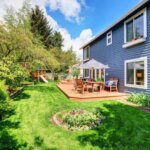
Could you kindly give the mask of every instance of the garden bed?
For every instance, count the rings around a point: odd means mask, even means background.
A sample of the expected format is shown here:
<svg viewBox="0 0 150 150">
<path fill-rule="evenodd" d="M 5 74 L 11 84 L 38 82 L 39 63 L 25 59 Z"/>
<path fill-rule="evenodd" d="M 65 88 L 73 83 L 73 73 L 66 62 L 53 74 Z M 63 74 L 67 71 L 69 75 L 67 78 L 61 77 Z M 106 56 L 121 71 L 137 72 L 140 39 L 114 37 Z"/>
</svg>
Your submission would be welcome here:
<svg viewBox="0 0 150 150">
<path fill-rule="evenodd" d="M 100 125 L 103 121 L 104 117 L 101 115 L 100 111 L 95 109 L 96 110 L 89 111 L 81 109 L 79 110 L 64 111 L 56 113 L 52 118 L 53 119 L 51 119 L 54 124 L 59 126 L 67 130 L 73 131 L 77 131 L 88 130 L 95 128 Z"/>
</svg>

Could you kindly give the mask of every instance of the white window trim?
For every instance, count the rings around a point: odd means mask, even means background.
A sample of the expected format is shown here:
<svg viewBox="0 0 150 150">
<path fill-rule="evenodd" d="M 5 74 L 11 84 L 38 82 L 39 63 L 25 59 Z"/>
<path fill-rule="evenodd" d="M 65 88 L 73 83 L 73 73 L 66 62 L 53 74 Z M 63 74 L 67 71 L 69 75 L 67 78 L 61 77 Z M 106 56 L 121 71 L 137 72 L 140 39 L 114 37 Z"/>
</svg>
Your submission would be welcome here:
<svg viewBox="0 0 150 150">
<path fill-rule="evenodd" d="M 147 89 L 147 57 L 140 57 L 142 58 L 138 58 L 129 60 L 125 60 L 124 65 L 124 83 L 126 87 L 136 88 L 143 89 Z M 127 63 L 135 62 L 139 62 L 137 61 L 144 61 L 144 86 L 137 85 L 136 86 L 134 82 L 134 85 L 130 84 L 127 84 L 127 69 L 126 71 L 127 67 Z M 135 80 L 135 77 L 134 78 Z"/>
<path fill-rule="evenodd" d="M 84 48 L 83 51 L 83 61 L 88 61 L 90 58 L 90 46 L 88 46 Z M 89 57 L 88 58 L 84 58 L 84 50 L 88 48 L 89 50 L 88 49 Z"/>
<path fill-rule="evenodd" d="M 147 37 L 147 8 L 145 8 L 143 9 L 133 16 L 124 22 L 124 43 L 123 48 L 126 48 L 140 43 L 145 42 L 145 41 Z M 127 36 L 126 31 L 127 33 L 126 26 L 127 28 L 126 24 L 131 21 L 133 20 L 140 15 L 143 14 L 144 14 L 144 36 L 145 37 L 141 38 L 141 42 L 140 39 L 134 40 L 136 41 L 127 42 L 127 37 L 126 34 Z"/>
<path fill-rule="evenodd" d="M 111 31 L 107 33 L 106 44 L 108 46 L 112 44 L 112 31 Z M 111 42 L 109 44 L 108 39 L 111 38 Z M 108 35 L 111 34 L 110 36 Z"/>
</svg>

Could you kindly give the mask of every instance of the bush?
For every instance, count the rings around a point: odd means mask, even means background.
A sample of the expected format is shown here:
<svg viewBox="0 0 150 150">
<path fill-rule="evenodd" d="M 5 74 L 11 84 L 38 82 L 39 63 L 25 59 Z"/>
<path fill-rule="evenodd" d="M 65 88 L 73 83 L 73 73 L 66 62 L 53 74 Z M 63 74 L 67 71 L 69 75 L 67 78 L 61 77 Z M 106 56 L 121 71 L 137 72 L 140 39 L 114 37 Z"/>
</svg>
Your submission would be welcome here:
<svg viewBox="0 0 150 150">
<path fill-rule="evenodd" d="M 148 96 L 143 93 L 133 93 L 128 96 L 128 101 L 138 104 L 142 106 L 150 106 L 150 96 Z"/>
<path fill-rule="evenodd" d="M 6 86 L 4 81 L 1 81 L 0 84 L 0 120 L 2 120 L 4 116 L 5 116 L 7 112 L 9 107 L 8 102 L 9 97 L 7 91 L 7 86 Z"/>
<path fill-rule="evenodd" d="M 91 129 L 97 126 L 101 123 L 103 117 L 102 116 L 100 112 L 101 111 L 96 111 L 96 110 L 89 112 L 91 111 L 83 110 L 74 110 L 72 111 L 71 111 L 62 116 L 63 120 L 63 121 L 68 127 L 68 129 L 73 130 L 84 130 Z"/>
<path fill-rule="evenodd" d="M 73 68 L 73 73 L 72 73 L 74 78 L 78 79 L 78 78 L 80 74 L 80 69 L 76 68 Z"/>
<path fill-rule="evenodd" d="M 6 86 L 7 84 L 9 88 L 12 89 L 17 87 L 21 85 L 21 81 L 23 81 L 24 77 L 26 74 L 24 69 L 20 64 L 12 62 L 14 61 L 12 60 L 16 58 L 13 57 L 11 58 L 4 58 L 1 60 L 0 61 L 0 80 L 5 80 L 6 82 Z"/>
<path fill-rule="evenodd" d="M 4 81 L 1 81 L 0 84 L 0 101 L 3 101 L 8 99 L 7 86 L 6 86 Z"/>
<path fill-rule="evenodd" d="M 99 82 L 103 82 L 105 80 L 102 78 L 97 78 L 97 80 L 95 81 Z"/>
</svg>

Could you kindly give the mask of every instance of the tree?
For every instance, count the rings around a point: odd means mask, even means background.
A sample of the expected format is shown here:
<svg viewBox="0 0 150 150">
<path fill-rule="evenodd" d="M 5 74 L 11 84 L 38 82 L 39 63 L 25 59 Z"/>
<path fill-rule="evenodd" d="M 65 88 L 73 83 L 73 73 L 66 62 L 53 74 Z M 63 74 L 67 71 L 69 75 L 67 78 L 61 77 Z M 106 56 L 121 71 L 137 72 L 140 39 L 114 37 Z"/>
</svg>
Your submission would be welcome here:
<svg viewBox="0 0 150 150">
<path fill-rule="evenodd" d="M 6 58 L 13 56 L 17 57 L 16 58 L 16 62 L 14 63 L 18 62 L 19 64 L 28 63 L 28 67 L 30 70 L 28 71 L 31 71 L 34 66 L 35 65 L 40 64 L 45 67 L 45 66 L 52 70 L 58 66 L 58 63 L 53 56 L 48 53 L 44 47 L 43 43 L 41 42 L 40 37 L 35 37 L 31 31 L 31 9 L 29 4 L 25 1 L 24 4 L 20 10 L 16 12 L 15 13 L 13 9 L 7 9 L 9 10 L 7 14 L 5 16 L 6 21 L 5 19 L 6 24 L 4 25 L 0 24 L 0 42 L 1 40 L 0 47 L 0 57 L 1 59 L 5 57 Z M 11 13 L 12 14 L 14 15 L 12 17 Z"/>
<path fill-rule="evenodd" d="M 80 74 L 80 69 L 75 67 L 74 69 L 73 67 L 73 74 L 72 72 L 73 76 L 73 78 L 74 76 L 77 80 Z"/>
<path fill-rule="evenodd" d="M 52 32 L 52 28 L 50 27 L 46 17 L 45 18 L 44 14 L 42 10 L 40 10 L 39 6 L 36 6 L 35 9 L 32 9 L 31 20 L 31 31 L 36 35 L 34 36 L 38 36 L 39 37 L 40 35 L 41 40 L 47 49 L 51 48 L 52 46 L 53 48 L 52 35 L 53 37 L 52 33 L 53 34 Z"/>
<path fill-rule="evenodd" d="M 8 28 L 11 27 L 21 27 L 25 29 L 25 30 L 29 29 L 27 30 L 31 30 L 31 24 L 30 26 L 31 22 L 30 24 L 31 20 L 30 22 L 31 11 L 30 0 L 24 0 L 23 5 L 20 10 L 16 12 L 13 7 L 9 7 L 6 9 L 6 13 L 4 17 L 5 22 Z"/>
<path fill-rule="evenodd" d="M 73 64 L 77 63 L 77 59 L 75 54 L 72 49 L 67 51 L 63 51 L 59 48 L 58 47 L 56 48 L 51 49 L 50 53 L 55 57 L 58 62 L 60 62 L 59 64 L 59 68 L 58 66 L 56 70 L 55 68 L 55 72 L 60 73 L 60 72 L 67 73 L 67 69 L 68 70 L 70 66 L 75 65 Z"/>
<path fill-rule="evenodd" d="M 61 34 L 59 33 L 61 32 L 55 32 L 53 36 L 53 47 L 58 47 L 60 50 L 63 45 L 62 42 L 63 44 L 63 39 Z"/>
<path fill-rule="evenodd" d="M 2 80 L 6 81 L 6 85 L 7 84 L 9 89 L 15 88 L 19 86 L 21 82 L 22 80 L 23 82 L 23 78 L 25 75 L 25 71 L 23 67 L 17 63 L 16 64 L 14 60 L 13 62 L 14 58 L 15 57 L 10 57 L 12 58 L 4 58 L 0 60 L 0 78 L 1 82 Z"/>
</svg>

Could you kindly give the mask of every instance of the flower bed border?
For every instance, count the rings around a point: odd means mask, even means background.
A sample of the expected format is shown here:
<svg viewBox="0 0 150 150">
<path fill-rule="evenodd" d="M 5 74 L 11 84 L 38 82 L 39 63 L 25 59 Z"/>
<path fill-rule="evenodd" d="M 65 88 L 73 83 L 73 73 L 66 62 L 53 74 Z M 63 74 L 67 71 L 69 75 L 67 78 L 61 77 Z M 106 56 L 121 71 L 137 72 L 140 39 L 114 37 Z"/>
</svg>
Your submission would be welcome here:
<svg viewBox="0 0 150 150">
<path fill-rule="evenodd" d="M 53 124 L 58 126 L 68 131 L 86 131 L 84 130 L 70 130 L 67 128 L 69 127 L 63 124 L 63 120 L 59 117 L 58 116 L 59 114 L 63 114 L 69 112 L 69 109 L 68 111 L 66 110 L 67 111 L 56 112 L 58 113 L 54 114 L 50 120 Z M 102 118 L 101 121 L 99 125 L 102 124 L 103 120 Z M 89 130 L 91 129 L 87 129 L 85 130 Z"/>
</svg>

